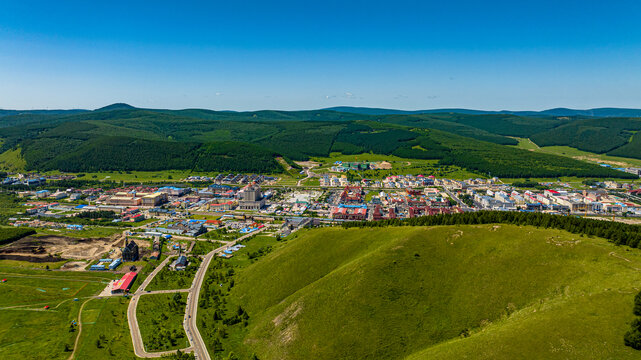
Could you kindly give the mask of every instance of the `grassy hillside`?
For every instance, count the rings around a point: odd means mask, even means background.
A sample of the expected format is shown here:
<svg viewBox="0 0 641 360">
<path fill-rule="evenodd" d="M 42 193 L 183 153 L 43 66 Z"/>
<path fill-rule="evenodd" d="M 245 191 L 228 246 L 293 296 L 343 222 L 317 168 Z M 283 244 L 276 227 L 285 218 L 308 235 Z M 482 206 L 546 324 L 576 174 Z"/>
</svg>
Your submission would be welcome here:
<svg viewBox="0 0 641 360">
<path fill-rule="evenodd" d="M 617 247 L 602 239 L 585 237 L 560 231 L 508 225 L 483 225 L 368 229 L 342 229 L 332 228 L 308 231 L 274 250 L 259 261 L 238 270 L 230 300 L 242 306 L 250 316 L 247 330 L 232 350 L 237 354 L 250 356 L 254 351 L 260 359 L 415 358 L 490 358 L 494 359 L 537 358 L 545 359 L 589 357 L 593 353 L 616 359 L 637 358 L 640 354 L 624 346 L 622 338 L 633 317 L 631 310 L 640 277 L 641 252 Z"/>
</svg>

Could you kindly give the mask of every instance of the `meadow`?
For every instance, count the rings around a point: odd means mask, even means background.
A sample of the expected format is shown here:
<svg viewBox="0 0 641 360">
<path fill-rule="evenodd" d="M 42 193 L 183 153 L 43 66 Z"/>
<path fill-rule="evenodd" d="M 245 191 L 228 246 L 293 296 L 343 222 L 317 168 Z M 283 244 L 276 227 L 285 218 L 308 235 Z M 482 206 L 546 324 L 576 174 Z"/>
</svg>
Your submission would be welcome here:
<svg viewBox="0 0 641 360">
<path fill-rule="evenodd" d="M 17 262 L 1 261 L 0 266 L 0 277 L 8 281 L 0 284 L 3 296 L 0 303 L 0 359 L 68 359 L 77 335 L 76 331 L 70 331 L 71 321 L 77 320 L 81 304 L 89 297 L 95 295 L 104 288 L 109 280 L 113 279 L 114 275 L 106 273 L 96 273 L 49 271 L 15 266 Z M 50 307 L 47 311 L 44 306 Z"/>
<path fill-rule="evenodd" d="M 516 138 L 520 143 L 514 147 L 528 150 L 573 158 L 579 160 L 597 163 L 604 163 L 609 164 L 615 167 L 641 167 L 641 160 L 627 157 L 613 156 L 611 155 L 595 153 L 581 150 L 568 146 L 548 146 L 540 147 L 532 142 L 530 139 Z"/>
<path fill-rule="evenodd" d="M 166 294 L 157 294 L 143 295 L 139 301 L 137 309 L 137 316 L 143 342 L 146 350 L 150 352 L 180 349 L 189 347 L 189 343 L 182 324 L 185 314 L 186 294 L 182 293 L 170 293 Z"/>
<path fill-rule="evenodd" d="M 588 357 L 593 353 L 619 359 L 638 358 L 639 353 L 623 345 L 623 336 L 633 318 L 631 310 L 641 275 L 641 251 L 613 245 L 603 239 L 556 230 L 523 226 L 489 225 L 348 229 L 330 228 L 304 231 L 283 242 L 273 243 L 271 251 L 253 262 L 239 254 L 228 260 L 234 271 L 234 284 L 224 298 L 228 310 L 240 305 L 249 314 L 248 325 L 226 331 L 225 352 L 232 351 L 242 358 L 257 354 L 259 359 L 414 358 L 476 358 L 499 359 L 527 358 L 556 359 Z"/>
<path fill-rule="evenodd" d="M 136 359 L 133 349 L 127 319 L 127 311 L 129 299 L 122 297 L 111 297 L 113 298 L 95 299 L 89 300 L 83 308 L 82 317 L 82 325 L 83 329 L 79 340 L 78 347 L 74 355 L 74 359 Z"/>
<path fill-rule="evenodd" d="M 198 257 L 188 256 L 188 264 L 185 270 L 181 271 L 174 271 L 169 268 L 169 264 L 161 269 L 147 286 L 146 290 L 152 291 L 159 290 L 186 289 L 191 287 L 195 275 L 202 261 L 202 259 Z"/>
</svg>

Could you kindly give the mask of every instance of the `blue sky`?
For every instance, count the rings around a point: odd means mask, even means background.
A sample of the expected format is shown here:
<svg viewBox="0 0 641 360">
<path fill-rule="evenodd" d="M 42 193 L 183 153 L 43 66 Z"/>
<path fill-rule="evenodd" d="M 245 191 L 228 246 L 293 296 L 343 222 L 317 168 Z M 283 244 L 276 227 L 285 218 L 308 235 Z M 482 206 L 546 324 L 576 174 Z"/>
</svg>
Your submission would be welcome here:
<svg viewBox="0 0 641 360">
<path fill-rule="evenodd" d="M 162 1 L 146 2 L 124 1 L 0 1 L 0 108 L 95 108 L 119 101 L 142 107 L 167 108 L 200 108 L 242 110 L 269 109 L 308 109 L 343 105 L 414 109 L 461 107 L 494 110 L 538 110 L 555 107 L 589 108 L 608 106 L 641 108 L 641 28 L 638 24 L 640 1 L 514 1 L 240 1 Z"/>
</svg>

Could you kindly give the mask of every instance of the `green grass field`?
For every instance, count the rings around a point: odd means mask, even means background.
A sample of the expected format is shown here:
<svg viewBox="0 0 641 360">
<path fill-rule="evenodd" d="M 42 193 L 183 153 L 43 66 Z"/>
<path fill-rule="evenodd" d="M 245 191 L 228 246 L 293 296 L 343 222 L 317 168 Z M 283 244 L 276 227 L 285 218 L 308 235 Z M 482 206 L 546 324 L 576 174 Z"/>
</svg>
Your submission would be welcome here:
<svg viewBox="0 0 641 360">
<path fill-rule="evenodd" d="M 198 240 L 195 244 L 193 249 L 192 250 L 191 255 L 204 255 L 221 246 L 222 246 L 222 243 L 215 241 L 210 241 Z"/>
<path fill-rule="evenodd" d="M 71 354 L 64 349 L 72 349 L 77 333 L 70 331 L 71 320 L 77 320 L 81 304 L 89 296 L 95 295 L 106 286 L 106 282 L 113 278 L 113 274 L 74 272 L 48 271 L 11 266 L 16 264 L 3 261 L 0 265 L 0 277 L 8 281 L 0 284 L 0 292 L 2 296 L 0 302 L 0 359 L 66 359 Z M 51 306 L 48 310 L 43 309 L 45 305 Z M 76 297 L 80 301 L 73 301 Z"/>
<path fill-rule="evenodd" d="M 122 233 L 126 228 L 112 227 L 88 226 L 81 230 L 55 229 L 50 229 L 38 228 L 36 236 L 41 235 L 53 235 L 70 237 L 79 238 L 99 238 L 108 237 L 118 233 Z"/>
<path fill-rule="evenodd" d="M 75 354 L 74 359 L 135 359 L 127 319 L 127 310 L 129 299 L 122 297 L 114 297 L 102 299 L 91 299 L 84 307 L 82 315 L 82 334 Z"/>
<path fill-rule="evenodd" d="M 616 167 L 641 167 L 641 160 L 629 158 L 613 156 L 588 152 L 567 146 L 550 146 L 540 147 L 533 143 L 531 140 L 522 138 L 516 138 L 520 143 L 514 147 L 534 151 L 550 154 L 563 156 L 594 163 L 607 163 Z"/>
<path fill-rule="evenodd" d="M 185 312 L 186 294 L 182 293 L 162 294 L 143 295 L 139 301 L 137 309 L 137 316 L 145 349 L 148 351 L 159 351 L 179 349 L 188 347 L 189 343 L 183 328 L 182 323 Z M 174 302 L 174 295 L 180 301 Z"/>
<path fill-rule="evenodd" d="M 184 289 L 190 288 L 194 277 L 202 261 L 199 257 L 190 257 L 188 259 L 189 263 L 186 269 L 182 271 L 174 271 L 169 268 L 169 264 L 159 271 L 149 284 L 146 289 L 150 291 L 161 290 Z"/>
<path fill-rule="evenodd" d="M 19 171 L 24 171 L 26 164 L 26 162 L 21 155 L 20 147 L 13 150 L 8 150 L 0 154 L 0 170 L 16 172 Z"/>
<path fill-rule="evenodd" d="M 246 358 L 255 352 L 261 359 L 411 358 L 420 359 L 448 359 L 471 358 L 504 359 L 525 358 L 558 359 L 591 357 L 625 359 L 638 358 L 641 354 L 623 345 L 623 335 L 633 318 L 632 306 L 641 276 L 641 252 L 612 245 L 604 240 L 558 231 L 508 225 L 422 227 L 344 230 L 335 228 L 304 231 L 290 240 L 276 244 L 272 252 L 252 264 L 243 263 L 242 256 L 235 257 L 235 285 L 230 293 L 228 303 L 241 305 L 251 317 L 245 330 L 230 334 L 224 348 Z"/>
<path fill-rule="evenodd" d="M 345 155 L 338 153 L 331 153 L 329 157 L 315 157 L 311 159 L 322 164 L 319 168 L 314 169 L 314 173 L 331 173 L 329 169 L 333 166 L 336 161 L 351 162 L 374 162 L 387 161 L 392 165 L 392 170 L 364 170 L 358 172 L 362 178 L 375 179 L 380 179 L 390 175 L 433 175 L 439 177 L 445 177 L 453 179 L 467 179 L 471 178 L 486 177 L 483 175 L 468 171 L 456 166 L 444 165 L 438 165 L 438 160 L 407 159 L 398 157 L 393 155 L 385 155 L 368 153 L 356 155 Z M 333 174 L 342 175 L 339 173 L 333 173 Z M 304 185 L 313 185 L 306 183 Z"/>
</svg>

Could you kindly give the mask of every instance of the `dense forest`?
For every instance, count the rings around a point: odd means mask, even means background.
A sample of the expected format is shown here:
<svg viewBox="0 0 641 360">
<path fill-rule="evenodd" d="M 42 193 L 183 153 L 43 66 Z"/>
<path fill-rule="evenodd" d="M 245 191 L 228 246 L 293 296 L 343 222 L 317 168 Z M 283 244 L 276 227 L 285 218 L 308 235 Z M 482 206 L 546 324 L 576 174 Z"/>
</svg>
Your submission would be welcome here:
<svg viewBox="0 0 641 360">
<path fill-rule="evenodd" d="M 564 157 L 521 150 L 508 146 L 518 142 L 509 136 L 529 137 L 541 145 L 566 143 L 577 148 L 598 152 L 609 151 L 620 156 L 641 157 L 641 137 L 632 134 L 641 128 L 641 119 L 584 119 L 529 117 L 502 114 L 492 115 L 444 114 L 378 115 L 353 114 L 322 110 L 314 111 L 294 111 L 220 112 L 196 109 L 172 111 L 168 110 L 138 109 L 122 104 L 115 104 L 95 111 L 36 113 L 0 116 L 0 153 L 18 148 L 26 164 L 26 170 L 57 170 L 75 172 L 147 170 L 152 171 L 172 169 L 188 170 L 274 173 L 283 171 L 274 158 L 280 156 L 293 160 L 306 160 L 313 156 L 328 156 L 332 151 L 347 154 L 371 153 L 397 156 L 410 159 L 435 159 L 442 165 L 455 165 L 483 175 L 518 178 L 571 176 L 608 178 L 633 178 L 631 174 Z"/>
<path fill-rule="evenodd" d="M 380 221 L 358 222 L 347 222 L 342 224 L 344 228 L 358 227 L 414 226 L 459 225 L 493 224 L 500 223 L 505 224 L 524 225 L 564 230 L 573 233 L 600 237 L 608 240 L 618 245 L 625 245 L 635 248 L 641 247 L 641 227 L 637 225 L 632 225 L 619 222 L 590 219 L 572 216 L 553 215 L 542 213 L 489 211 L 480 211 L 454 214 L 445 214 L 405 219 L 389 219 Z"/>
</svg>

